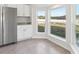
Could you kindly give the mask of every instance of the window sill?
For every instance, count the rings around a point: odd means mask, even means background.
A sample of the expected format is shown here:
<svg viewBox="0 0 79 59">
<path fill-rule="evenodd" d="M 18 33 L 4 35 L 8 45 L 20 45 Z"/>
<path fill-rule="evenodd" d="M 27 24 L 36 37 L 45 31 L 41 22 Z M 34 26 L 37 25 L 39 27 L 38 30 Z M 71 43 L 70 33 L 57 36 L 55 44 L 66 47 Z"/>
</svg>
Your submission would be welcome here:
<svg viewBox="0 0 79 59">
<path fill-rule="evenodd" d="M 68 50 L 69 51 L 71 51 L 71 48 L 69 44 L 68 45 L 65 38 L 62 38 L 55 35 L 49 34 L 49 40 L 62 47 Z"/>
<path fill-rule="evenodd" d="M 60 40 L 65 42 L 66 40 L 66 39 L 55 35 L 51 34 L 49 34 L 50 36 Z"/>
</svg>

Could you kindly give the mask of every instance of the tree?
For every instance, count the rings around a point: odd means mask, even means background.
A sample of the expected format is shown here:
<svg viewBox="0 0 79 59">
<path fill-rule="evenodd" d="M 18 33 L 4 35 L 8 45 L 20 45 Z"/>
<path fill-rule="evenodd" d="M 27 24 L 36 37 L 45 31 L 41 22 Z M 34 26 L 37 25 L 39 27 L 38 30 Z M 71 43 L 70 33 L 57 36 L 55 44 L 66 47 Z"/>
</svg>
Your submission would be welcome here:
<svg viewBox="0 0 79 59">
<path fill-rule="evenodd" d="M 45 16 L 38 16 L 38 19 L 45 19 Z"/>
</svg>

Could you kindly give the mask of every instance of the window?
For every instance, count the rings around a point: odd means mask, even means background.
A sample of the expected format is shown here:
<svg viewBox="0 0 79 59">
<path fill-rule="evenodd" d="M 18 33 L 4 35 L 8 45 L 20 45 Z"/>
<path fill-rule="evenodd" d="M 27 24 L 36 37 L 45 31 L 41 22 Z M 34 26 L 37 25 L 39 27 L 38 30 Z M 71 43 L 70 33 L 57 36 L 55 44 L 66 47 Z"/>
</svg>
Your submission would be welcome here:
<svg viewBox="0 0 79 59">
<path fill-rule="evenodd" d="M 79 5 L 76 5 L 76 24 L 75 22 L 76 28 L 76 39 L 78 40 L 76 40 L 79 47 Z"/>
<path fill-rule="evenodd" d="M 65 38 L 65 33 L 66 35 L 65 29 L 66 17 L 66 7 L 64 6 L 61 6 L 51 9 L 51 15 L 50 19 L 51 17 L 50 24 L 51 28 L 50 26 L 51 30 L 51 32 L 50 30 L 51 34 L 64 38 Z"/>
<path fill-rule="evenodd" d="M 45 32 L 45 11 L 43 10 L 38 10 L 37 13 L 37 18 L 38 28 L 38 32 Z"/>
</svg>

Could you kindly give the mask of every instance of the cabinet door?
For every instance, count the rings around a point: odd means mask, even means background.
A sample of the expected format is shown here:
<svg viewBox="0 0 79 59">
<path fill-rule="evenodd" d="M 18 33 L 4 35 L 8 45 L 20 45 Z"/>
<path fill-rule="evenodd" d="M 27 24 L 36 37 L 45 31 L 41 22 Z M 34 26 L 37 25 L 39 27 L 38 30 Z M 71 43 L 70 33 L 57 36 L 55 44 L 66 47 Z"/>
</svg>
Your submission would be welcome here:
<svg viewBox="0 0 79 59">
<path fill-rule="evenodd" d="M 28 39 L 32 37 L 32 25 L 25 25 L 23 29 L 23 37 L 24 39 Z"/>
<path fill-rule="evenodd" d="M 23 14 L 24 10 L 24 6 L 22 4 L 18 4 L 17 7 L 17 16 L 24 16 L 24 12 Z"/>
<path fill-rule="evenodd" d="M 17 28 L 17 37 L 18 41 L 20 41 L 28 39 L 32 37 L 32 25 L 18 25 Z"/>
<path fill-rule="evenodd" d="M 23 26 L 22 25 L 18 25 L 17 28 L 17 40 L 19 41 L 24 40 L 23 37 Z"/>
<path fill-rule="evenodd" d="M 30 15 L 30 5 L 24 5 L 24 16 L 25 16 L 29 17 Z"/>
</svg>

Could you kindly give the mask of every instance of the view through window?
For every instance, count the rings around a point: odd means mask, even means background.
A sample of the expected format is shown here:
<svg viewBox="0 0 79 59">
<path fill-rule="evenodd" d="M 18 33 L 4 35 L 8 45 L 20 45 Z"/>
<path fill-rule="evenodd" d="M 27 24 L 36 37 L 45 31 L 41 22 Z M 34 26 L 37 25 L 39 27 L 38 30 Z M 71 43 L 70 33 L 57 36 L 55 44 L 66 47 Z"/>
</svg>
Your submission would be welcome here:
<svg viewBox="0 0 79 59">
<path fill-rule="evenodd" d="M 65 33 L 66 35 L 65 29 L 66 17 L 66 7 L 64 6 L 60 6 L 55 8 L 54 8 L 50 10 L 51 12 L 51 17 L 49 18 L 51 18 L 50 22 L 51 26 L 50 24 L 51 28 L 51 34 L 53 34 L 60 37 L 65 38 Z"/>
<path fill-rule="evenodd" d="M 43 10 L 38 10 L 37 13 L 37 18 L 38 28 L 38 32 L 45 32 L 45 11 Z"/>
<path fill-rule="evenodd" d="M 76 27 L 76 37 L 77 41 L 76 41 L 79 47 L 79 4 L 77 5 L 76 6 L 76 25 L 75 23 Z"/>
</svg>

